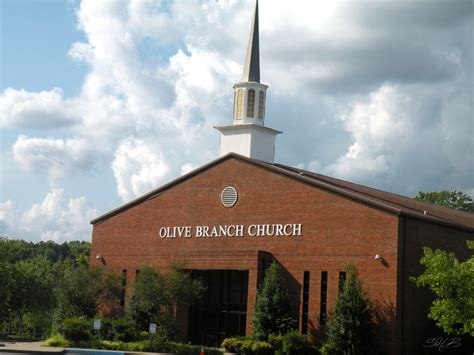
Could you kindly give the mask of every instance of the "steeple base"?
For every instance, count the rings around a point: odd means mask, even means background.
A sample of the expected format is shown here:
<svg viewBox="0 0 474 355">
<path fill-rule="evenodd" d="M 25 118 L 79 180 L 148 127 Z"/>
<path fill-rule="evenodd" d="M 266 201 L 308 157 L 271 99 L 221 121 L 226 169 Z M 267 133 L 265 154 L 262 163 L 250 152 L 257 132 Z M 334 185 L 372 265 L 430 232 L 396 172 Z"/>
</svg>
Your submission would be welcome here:
<svg viewBox="0 0 474 355">
<path fill-rule="evenodd" d="M 274 164 L 275 148 L 275 137 L 282 132 L 263 126 L 252 124 L 241 124 L 243 125 L 220 126 L 213 127 L 220 131 L 220 157 L 232 152 L 246 157 Z"/>
</svg>

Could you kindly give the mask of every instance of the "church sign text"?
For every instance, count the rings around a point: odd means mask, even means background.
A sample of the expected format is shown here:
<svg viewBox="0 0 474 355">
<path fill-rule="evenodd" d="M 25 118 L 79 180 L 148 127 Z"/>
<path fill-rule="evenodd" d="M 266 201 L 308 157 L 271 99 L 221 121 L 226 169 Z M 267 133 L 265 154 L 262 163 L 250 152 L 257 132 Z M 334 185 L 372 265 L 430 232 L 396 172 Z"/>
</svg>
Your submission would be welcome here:
<svg viewBox="0 0 474 355">
<path fill-rule="evenodd" d="M 222 225 L 208 226 L 204 225 L 192 226 L 184 226 L 162 227 L 159 230 L 159 236 L 162 238 L 193 238 L 230 237 L 276 237 L 281 236 L 283 237 L 302 236 L 303 224 L 252 224 L 250 225 Z"/>
</svg>

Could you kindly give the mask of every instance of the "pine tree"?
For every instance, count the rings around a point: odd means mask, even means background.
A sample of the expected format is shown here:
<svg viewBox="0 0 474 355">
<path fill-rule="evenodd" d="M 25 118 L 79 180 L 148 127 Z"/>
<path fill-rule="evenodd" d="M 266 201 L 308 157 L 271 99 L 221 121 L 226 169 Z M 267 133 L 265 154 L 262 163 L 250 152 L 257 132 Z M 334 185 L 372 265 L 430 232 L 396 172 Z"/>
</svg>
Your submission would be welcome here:
<svg viewBox="0 0 474 355">
<path fill-rule="evenodd" d="M 295 322 L 291 315 L 290 303 L 287 292 L 282 288 L 282 268 L 274 261 L 267 270 L 261 287 L 258 292 L 254 310 L 254 315 L 252 321 L 252 333 L 253 337 L 259 340 L 267 340 L 270 334 L 284 334 L 291 330 L 294 326 Z"/>
<path fill-rule="evenodd" d="M 354 265 L 347 265 L 347 278 L 338 298 L 334 309 L 329 320 L 326 332 L 327 340 L 324 347 L 329 354 L 345 354 L 349 355 L 363 354 L 367 354 L 368 336 L 370 332 L 371 318 L 371 313 L 366 295 L 359 280 L 357 270 Z"/>
</svg>

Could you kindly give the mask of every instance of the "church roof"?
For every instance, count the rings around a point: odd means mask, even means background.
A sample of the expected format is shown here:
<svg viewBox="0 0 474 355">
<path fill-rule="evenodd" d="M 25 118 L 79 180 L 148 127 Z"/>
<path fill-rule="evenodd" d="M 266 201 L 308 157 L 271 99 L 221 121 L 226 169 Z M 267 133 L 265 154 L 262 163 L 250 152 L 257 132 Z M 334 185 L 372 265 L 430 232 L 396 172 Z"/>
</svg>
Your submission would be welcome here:
<svg viewBox="0 0 474 355">
<path fill-rule="evenodd" d="M 474 228 L 474 214 L 449 208 L 434 204 L 425 202 L 401 195 L 377 189 L 335 178 L 281 164 L 274 164 L 274 166 L 282 169 L 308 178 L 316 182 L 327 184 L 335 188 L 338 188 L 340 192 L 346 195 L 354 195 L 355 200 L 365 200 L 382 205 L 389 209 L 393 209 L 399 214 L 403 214 L 419 218 L 426 220 L 458 224 L 472 228 Z"/>
<path fill-rule="evenodd" d="M 255 82 L 260 83 L 260 72 L 259 49 L 259 32 L 258 9 L 258 0 L 257 0 L 255 9 L 254 18 L 251 29 L 249 39 L 243 77 L 242 82 Z"/>
<path fill-rule="evenodd" d="M 323 175 L 281 164 L 272 164 L 242 156 L 234 153 L 230 153 L 180 177 L 129 202 L 91 221 L 93 225 L 97 224 L 141 203 L 156 197 L 161 193 L 198 174 L 229 159 L 235 159 L 284 175 L 288 177 L 332 192 L 353 200 L 387 212 L 433 223 L 446 225 L 451 227 L 474 231 L 474 214 L 460 211 L 416 200 L 411 198 L 357 184 Z"/>
</svg>

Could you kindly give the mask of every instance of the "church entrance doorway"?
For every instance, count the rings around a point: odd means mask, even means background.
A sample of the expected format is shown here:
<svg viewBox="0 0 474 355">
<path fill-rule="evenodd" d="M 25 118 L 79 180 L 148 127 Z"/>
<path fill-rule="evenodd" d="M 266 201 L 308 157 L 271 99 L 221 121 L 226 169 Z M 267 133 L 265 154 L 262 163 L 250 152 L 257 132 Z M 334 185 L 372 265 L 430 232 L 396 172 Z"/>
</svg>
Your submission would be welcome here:
<svg viewBox="0 0 474 355">
<path fill-rule="evenodd" d="M 192 343 L 219 347 L 224 338 L 235 336 L 245 336 L 247 313 L 248 271 L 228 270 L 191 270 L 192 277 L 201 280 L 206 288 L 204 296 L 195 304 L 190 307 L 189 314 L 189 321 L 188 338 Z"/>
</svg>

